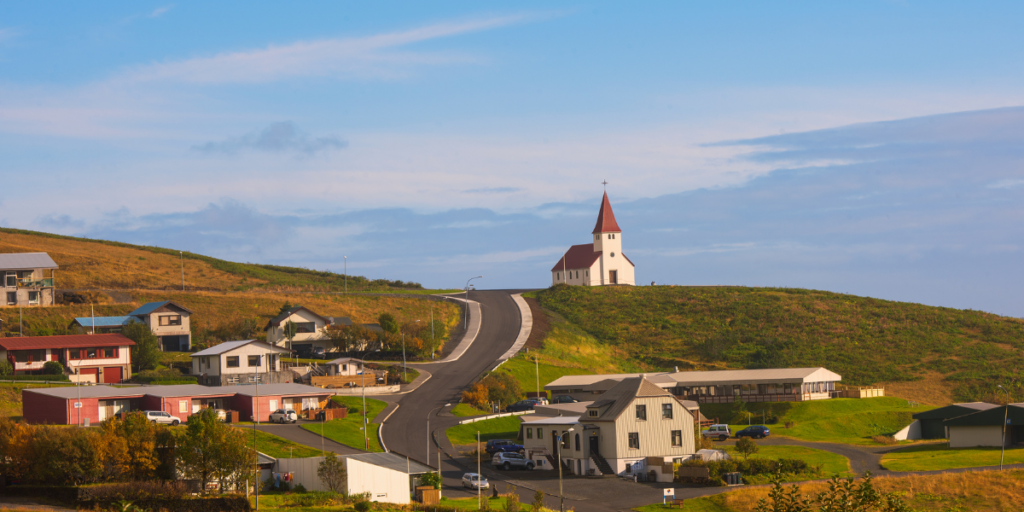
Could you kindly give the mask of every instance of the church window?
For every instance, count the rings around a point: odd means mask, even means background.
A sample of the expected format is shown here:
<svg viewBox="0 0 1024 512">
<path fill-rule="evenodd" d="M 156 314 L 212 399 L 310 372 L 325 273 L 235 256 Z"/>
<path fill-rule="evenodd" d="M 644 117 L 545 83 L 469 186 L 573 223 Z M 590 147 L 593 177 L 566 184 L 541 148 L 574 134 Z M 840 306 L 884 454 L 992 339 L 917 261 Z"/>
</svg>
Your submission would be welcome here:
<svg viewBox="0 0 1024 512">
<path fill-rule="evenodd" d="M 611 252 L 610 255 L 611 257 L 615 257 L 615 253 L 613 252 Z"/>
<path fill-rule="evenodd" d="M 608 239 L 612 239 L 612 235 L 610 233 L 608 236 Z"/>
</svg>

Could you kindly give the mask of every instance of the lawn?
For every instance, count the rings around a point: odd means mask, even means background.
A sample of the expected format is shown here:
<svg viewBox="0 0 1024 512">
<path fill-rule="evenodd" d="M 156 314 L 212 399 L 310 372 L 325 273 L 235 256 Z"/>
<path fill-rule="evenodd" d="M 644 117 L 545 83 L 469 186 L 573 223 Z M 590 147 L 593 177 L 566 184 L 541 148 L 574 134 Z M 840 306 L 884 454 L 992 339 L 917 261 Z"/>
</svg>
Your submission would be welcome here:
<svg viewBox="0 0 1024 512">
<path fill-rule="evenodd" d="M 291 512 L 347 512 L 355 510 L 352 504 L 345 505 L 343 496 L 320 492 L 312 493 L 269 494 L 259 496 L 260 509 L 270 511 L 277 510 Z M 478 510 L 478 498 L 462 498 L 456 499 L 442 498 L 441 505 L 466 510 Z M 490 498 L 490 490 L 484 490 L 483 498 L 488 505 L 490 510 L 505 510 L 505 497 Z M 517 492 L 520 497 L 520 511 L 527 511 L 532 510 L 529 504 L 532 500 L 532 492 L 526 489 Z M 401 505 L 390 506 L 380 502 L 372 510 L 385 511 L 403 511 L 408 509 Z M 250 497 L 250 502 L 255 506 L 255 499 Z"/>
<path fill-rule="evenodd" d="M 507 416 L 454 426 L 447 429 L 446 434 L 453 445 L 471 445 L 476 443 L 478 430 L 480 433 L 480 441 L 483 442 L 492 439 L 517 439 L 520 423 L 520 416 Z"/>
<path fill-rule="evenodd" d="M 362 427 L 363 417 L 361 413 L 353 413 L 354 410 L 362 411 L 362 397 L 334 396 L 332 400 L 349 408 L 349 416 L 343 419 L 328 421 L 322 425 L 324 436 L 339 443 L 362 450 L 366 449 Z M 379 423 L 368 423 L 368 429 L 369 451 L 378 452 L 383 451 L 378 438 Z M 366 404 L 368 412 L 367 421 L 372 421 L 377 414 L 388 405 L 384 401 L 366 398 Z M 321 434 L 321 424 L 317 423 L 302 424 L 302 428 L 317 434 Z"/>
<path fill-rule="evenodd" d="M 692 369 L 825 367 L 842 375 L 844 384 L 857 385 L 912 381 L 939 374 L 955 401 L 968 401 L 989 398 L 991 381 L 1012 381 L 1016 369 L 1024 365 L 1024 320 L 977 311 L 937 307 L 805 289 L 690 286 L 587 287 L 558 285 L 535 294 L 541 306 L 560 314 L 602 344 L 629 354 L 621 359 L 654 369 Z"/>
<path fill-rule="evenodd" d="M 897 492 L 912 510 L 925 510 L 939 512 L 988 512 L 1020 510 L 1020 505 L 1024 500 L 1024 470 L 1014 470 L 1002 472 L 991 471 L 873 478 L 873 485 L 881 492 Z M 687 500 L 682 510 L 692 512 L 754 512 L 758 499 L 767 498 L 770 487 L 747 488 L 706 497 Z M 827 482 L 809 482 L 798 485 L 804 495 L 813 495 L 825 490 Z M 668 509 L 658 503 L 635 509 L 644 512 Z"/>
<path fill-rule="evenodd" d="M 467 417 L 485 415 L 490 412 L 478 409 L 466 403 L 459 403 L 451 409 L 451 413 L 455 416 L 460 417 Z"/>
<path fill-rule="evenodd" d="M 1000 448 L 987 447 L 956 449 L 949 448 L 943 443 L 936 443 L 909 447 L 885 454 L 882 458 L 881 465 L 885 468 L 892 471 L 923 471 L 942 470 L 971 467 L 998 466 L 1000 457 Z M 1004 464 L 1017 464 L 1024 463 L 1024 448 L 1006 449 Z"/>
<path fill-rule="evenodd" d="M 758 452 L 749 458 L 755 458 L 778 459 L 782 458 L 804 460 L 811 467 L 821 466 L 821 473 L 814 474 L 792 475 L 784 475 L 784 481 L 789 482 L 805 481 L 813 479 L 828 478 L 837 474 L 844 477 L 853 476 L 850 472 L 849 461 L 845 456 L 821 450 L 797 446 L 760 445 Z M 771 479 L 770 475 L 760 475 L 756 476 L 743 476 L 749 484 L 761 484 L 770 483 Z M 737 452 L 734 445 L 724 445 L 718 448 L 723 449 L 736 459 L 742 459 L 742 455 Z"/>
<path fill-rule="evenodd" d="M 760 424 L 761 411 L 769 407 L 778 417 L 778 423 L 768 424 L 773 436 L 789 437 L 809 441 L 867 445 L 877 444 L 872 440 L 872 436 L 893 434 L 912 422 L 912 414 L 925 411 L 927 407 L 911 408 L 906 400 L 893 397 L 860 399 L 836 399 L 802 402 L 760 403 L 750 403 L 745 406 L 752 412 L 751 424 Z M 701 411 L 705 416 L 722 420 L 735 419 L 731 404 L 701 404 Z M 729 425 L 734 433 L 748 425 L 744 423 Z M 792 422 L 792 428 L 785 428 L 785 422 Z"/>
<path fill-rule="evenodd" d="M 253 438 L 254 432 L 256 439 L 256 450 L 272 457 L 277 458 L 300 458 L 322 456 L 321 450 L 316 449 L 287 440 L 278 436 L 250 428 L 239 427 L 245 435 L 246 444 L 251 447 L 253 442 Z"/>
</svg>

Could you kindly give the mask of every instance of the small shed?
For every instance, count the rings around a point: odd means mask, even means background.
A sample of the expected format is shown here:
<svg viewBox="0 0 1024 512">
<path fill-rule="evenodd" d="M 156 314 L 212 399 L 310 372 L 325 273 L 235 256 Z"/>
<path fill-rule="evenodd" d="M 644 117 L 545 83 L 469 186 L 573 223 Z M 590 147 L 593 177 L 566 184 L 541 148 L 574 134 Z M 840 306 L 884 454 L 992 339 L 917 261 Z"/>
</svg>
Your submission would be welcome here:
<svg viewBox="0 0 1024 512">
<path fill-rule="evenodd" d="M 943 422 L 949 433 L 949 448 L 995 447 L 1003 446 L 1003 430 L 1005 417 L 1005 447 L 1011 447 L 1017 445 L 1024 444 L 1024 402 L 1005 406 L 998 406 L 985 410 L 947 420 Z"/>
<path fill-rule="evenodd" d="M 972 402 L 970 403 L 958 403 L 943 407 L 915 414 L 911 417 L 920 422 L 922 439 L 947 439 L 946 427 L 943 422 L 950 419 L 998 407 L 997 405 L 983 402 Z"/>
</svg>

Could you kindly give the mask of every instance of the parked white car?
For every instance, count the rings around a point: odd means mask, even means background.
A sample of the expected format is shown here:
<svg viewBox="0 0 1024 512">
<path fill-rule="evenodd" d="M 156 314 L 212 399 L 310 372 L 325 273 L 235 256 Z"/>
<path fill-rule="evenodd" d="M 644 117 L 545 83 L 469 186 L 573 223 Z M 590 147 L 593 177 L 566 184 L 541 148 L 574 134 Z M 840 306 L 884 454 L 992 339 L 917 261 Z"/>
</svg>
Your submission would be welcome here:
<svg viewBox="0 0 1024 512">
<path fill-rule="evenodd" d="M 487 480 L 479 474 L 473 473 L 467 473 L 463 475 L 462 480 L 463 487 L 474 489 L 489 489 L 489 484 Z"/>
<path fill-rule="evenodd" d="M 279 423 L 295 423 L 297 420 L 297 414 L 294 410 L 278 409 L 269 415 L 269 421 Z"/>
<path fill-rule="evenodd" d="M 702 436 L 706 438 L 718 439 L 720 441 L 724 441 L 730 437 L 731 437 L 731 432 L 727 424 L 715 424 L 710 426 L 707 430 L 702 431 Z"/>
<path fill-rule="evenodd" d="M 180 423 L 180 420 L 169 413 L 161 411 L 144 411 L 146 418 L 154 423 L 176 426 Z"/>
</svg>

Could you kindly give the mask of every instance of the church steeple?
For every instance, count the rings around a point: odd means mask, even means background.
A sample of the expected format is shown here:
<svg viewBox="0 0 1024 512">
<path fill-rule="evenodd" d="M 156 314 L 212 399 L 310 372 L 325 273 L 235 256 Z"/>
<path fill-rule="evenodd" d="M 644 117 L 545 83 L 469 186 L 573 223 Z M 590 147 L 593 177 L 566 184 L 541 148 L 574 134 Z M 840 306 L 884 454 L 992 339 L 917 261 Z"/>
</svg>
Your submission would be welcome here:
<svg viewBox="0 0 1024 512">
<path fill-rule="evenodd" d="M 592 234 L 607 233 L 621 233 L 621 230 L 618 225 L 608 199 L 607 193 L 605 191 L 599 213 L 596 225 Z"/>
</svg>

